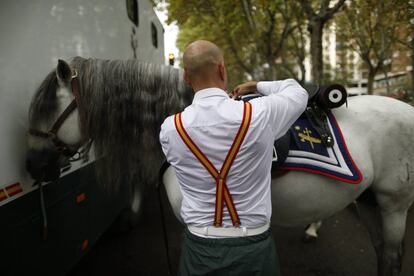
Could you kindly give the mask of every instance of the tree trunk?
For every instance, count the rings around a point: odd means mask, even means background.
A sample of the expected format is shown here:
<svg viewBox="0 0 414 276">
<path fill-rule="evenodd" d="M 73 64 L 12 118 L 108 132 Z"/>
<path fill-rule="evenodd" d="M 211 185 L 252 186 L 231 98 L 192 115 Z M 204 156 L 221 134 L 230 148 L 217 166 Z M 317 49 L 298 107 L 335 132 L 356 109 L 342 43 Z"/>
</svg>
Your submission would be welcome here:
<svg viewBox="0 0 414 276">
<path fill-rule="evenodd" d="M 388 72 L 385 66 L 383 69 L 386 85 L 386 94 L 389 95 L 390 95 L 391 92 L 390 87 L 389 81 Z"/>
<path fill-rule="evenodd" d="M 309 24 L 309 28 L 311 35 L 311 43 L 310 47 L 311 61 L 311 69 L 312 81 L 316 84 L 321 84 L 323 80 L 323 58 L 322 54 L 323 49 L 322 46 L 323 24 L 321 21 L 311 21 Z"/>
<path fill-rule="evenodd" d="M 414 96 L 414 37 L 412 37 L 411 40 L 411 52 L 412 50 L 411 57 L 411 95 Z"/>
<path fill-rule="evenodd" d="M 265 76 L 267 80 L 275 80 L 277 79 L 276 66 L 277 66 L 275 63 L 275 57 L 270 54 L 270 55 L 267 56 L 267 63 L 269 66 L 269 67 L 265 69 Z"/>
<path fill-rule="evenodd" d="M 368 95 L 373 95 L 373 89 L 374 79 L 376 74 L 376 70 L 374 68 L 370 67 L 369 70 L 368 75 L 367 92 Z"/>
<path fill-rule="evenodd" d="M 306 69 L 303 63 L 300 64 L 301 75 L 300 84 L 303 85 L 305 84 L 306 70 Z"/>
</svg>

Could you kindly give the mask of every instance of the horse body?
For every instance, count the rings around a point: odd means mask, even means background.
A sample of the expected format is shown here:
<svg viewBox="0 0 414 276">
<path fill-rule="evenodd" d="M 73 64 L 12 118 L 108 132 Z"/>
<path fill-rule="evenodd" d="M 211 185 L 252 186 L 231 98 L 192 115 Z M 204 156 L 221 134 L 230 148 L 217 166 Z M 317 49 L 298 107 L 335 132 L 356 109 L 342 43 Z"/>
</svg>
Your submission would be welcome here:
<svg viewBox="0 0 414 276">
<path fill-rule="evenodd" d="M 305 225 L 313 221 L 325 218 L 341 210 L 354 200 L 366 189 L 370 187 L 375 193 L 377 197 L 398 196 L 401 191 L 411 190 L 411 193 L 400 195 L 399 200 L 393 204 L 402 204 L 402 197 L 407 197 L 407 203 L 413 201 L 414 182 L 400 182 L 400 175 L 407 175 L 407 164 L 412 169 L 413 163 L 411 153 L 414 149 L 410 139 L 414 129 L 414 114 L 411 107 L 398 101 L 386 98 L 373 96 L 362 96 L 349 99 L 349 108 L 342 107 L 333 111 L 345 138 L 349 152 L 363 175 L 363 180 L 360 184 L 354 185 L 348 184 L 325 177 L 304 172 L 290 172 L 281 177 L 273 179 L 272 187 L 273 211 L 273 219 L 276 224 L 287 226 Z M 409 206 L 400 206 L 407 209 Z"/>
<path fill-rule="evenodd" d="M 351 185 L 316 175 L 300 172 L 290 172 L 282 177 L 273 180 L 272 189 L 273 214 L 272 219 L 273 223 L 286 226 L 305 225 L 310 222 L 326 218 L 344 208 L 358 197 L 365 189 L 369 188 L 374 192 L 379 208 L 380 220 L 376 219 L 377 213 L 370 211 L 369 218 L 363 217 L 370 233 L 378 258 L 378 275 L 398 275 L 401 267 L 402 243 L 405 233 L 407 212 L 414 199 L 414 182 L 413 178 L 414 166 L 414 146 L 412 140 L 414 132 L 414 111 L 411 106 L 389 98 L 370 96 L 362 96 L 349 99 L 349 108 L 340 108 L 334 111 L 335 115 L 346 141 L 349 151 L 364 177 L 363 181 L 357 185 Z"/>
<path fill-rule="evenodd" d="M 363 175 L 363 181 L 357 185 L 348 184 L 319 175 L 296 171 L 289 172 L 280 177 L 272 178 L 272 199 L 273 207 L 272 224 L 287 226 L 305 225 L 313 221 L 326 218 L 343 209 L 352 202 L 365 190 L 369 188 L 375 193 L 381 215 L 382 221 L 372 220 L 370 231 L 374 238 L 376 232 L 381 232 L 380 242 L 373 241 L 377 254 L 380 275 L 398 275 L 401 265 L 401 245 L 404 235 L 407 211 L 414 199 L 414 147 L 412 143 L 412 137 L 414 133 L 414 109 L 409 105 L 389 98 L 373 96 L 360 96 L 349 99 L 348 108 L 342 107 L 334 110 L 334 114 L 345 138 L 349 152 Z M 98 153 L 109 154 L 107 170 L 97 172 L 106 177 L 108 173 L 113 174 L 108 184 L 116 187 L 120 182 L 120 177 L 126 169 L 130 179 L 135 181 L 133 191 L 134 197 L 140 197 L 140 185 L 147 181 L 148 172 L 152 172 L 152 180 L 160 164 L 161 150 L 157 142 L 160 124 L 165 117 L 182 109 L 191 99 L 190 92 L 176 70 L 164 67 L 156 67 L 136 61 L 116 61 L 86 60 L 78 58 L 72 64 L 78 71 L 80 83 L 80 101 L 88 117 L 82 122 L 77 121 L 79 110 L 75 111 L 58 133 L 60 140 L 70 143 L 80 142 L 74 138 L 84 136 L 83 129 L 94 139 Z M 60 62 L 57 69 L 58 76 L 48 75 L 32 102 L 31 117 L 32 126 L 39 127 L 44 131 L 48 129 L 72 96 L 68 85 L 58 80 L 71 77 L 69 65 Z M 181 221 L 180 210 L 182 197 L 174 171 L 170 166 L 163 175 L 163 183 L 176 217 Z M 56 162 L 56 158 L 52 159 L 48 158 L 49 153 L 55 150 L 49 140 L 30 136 L 29 145 L 31 153 L 27 160 L 40 156 L 45 163 Z M 31 175 L 39 175 L 48 166 L 32 164 Z M 59 76 L 59 72 L 66 72 L 66 76 Z M 54 101 L 54 106 L 47 102 Z"/>
</svg>

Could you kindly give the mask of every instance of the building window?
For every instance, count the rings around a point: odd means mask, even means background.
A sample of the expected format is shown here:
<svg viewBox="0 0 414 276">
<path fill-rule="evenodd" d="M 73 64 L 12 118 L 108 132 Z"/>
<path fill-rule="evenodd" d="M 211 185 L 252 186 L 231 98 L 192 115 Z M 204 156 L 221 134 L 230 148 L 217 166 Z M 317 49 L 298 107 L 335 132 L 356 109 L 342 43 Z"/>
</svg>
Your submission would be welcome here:
<svg viewBox="0 0 414 276">
<path fill-rule="evenodd" d="M 139 22 L 139 9 L 137 0 L 126 0 L 127 12 L 129 18 L 138 28 Z"/>
<path fill-rule="evenodd" d="M 152 21 L 151 26 L 152 42 L 153 46 L 156 48 L 158 48 L 158 38 L 157 29 L 154 23 Z"/>
</svg>

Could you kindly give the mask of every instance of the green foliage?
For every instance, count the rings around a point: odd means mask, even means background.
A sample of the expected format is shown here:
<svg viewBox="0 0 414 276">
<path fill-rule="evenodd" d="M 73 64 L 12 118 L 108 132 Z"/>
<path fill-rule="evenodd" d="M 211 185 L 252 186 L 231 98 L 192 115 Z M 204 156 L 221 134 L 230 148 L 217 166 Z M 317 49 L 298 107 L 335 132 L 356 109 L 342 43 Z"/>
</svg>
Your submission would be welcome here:
<svg viewBox="0 0 414 276">
<path fill-rule="evenodd" d="M 373 79 L 376 74 L 382 72 L 387 64 L 387 60 L 392 60 L 392 54 L 397 44 L 398 30 L 401 26 L 401 18 L 405 12 L 402 8 L 406 0 L 349 0 L 346 6 L 344 14 L 336 19 L 338 27 L 338 35 L 337 39 L 342 43 L 345 49 L 349 49 L 358 53 L 368 70 L 368 93 L 371 94 L 373 89 Z"/>
<path fill-rule="evenodd" d="M 189 43 L 197 39 L 207 39 L 217 44 L 225 53 L 230 85 L 234 85 L 249 78 L 260 79 L 276 79 L 279 74 L 293 76 L 289 71 L 293 72 L 292 65 L 284 60 L 283 65 L 275 62 L 281 57 L 289 36 L 299 26 L 292 20 L 293 14 L 292 1 L 277 0 L 273 1 L 251 0 L 232 1 L 216 0 L 197 1 L 193 0 L 166 0 L 169 23 L 175 21 L 180 30 L 178 37 L 177 46 L 182 52 Z"/>
<path fill-rule="evenodd" d="M 308 22 L 308 28 L 310 36 L 310 50 L 312 71 L 311 69 L 312 77 L 312 82 L 320 84 L 329 79 L 329 75 L 324 74 L 323 53 L 322 43 L 324 30 L 331 19 L 340 11 L 346 0 L 338 0 L 334 1 L 330 0 L 311 1 L 307 0 L 299 0 L 303 11 L 307 18 Z"/>
<path fill-rule="evenodd" d="M 352 75 L 352 58 L 345 51 L 355 51 L 364 61 L 367 67 L 379 73 L 386 60 L 391 58 L 397 39 L 397 30 L 402 23 L 407 25 L 413 17 L 412 0 L 347 0 L 343 6 L 343 0 L 275 0 L 271 1 L 256 0 L 151 0 L 155 3 L 165 3 L 168 14 L 168 23 L 176 22 L 180 31 L 176 42 L 181 54 L 190 42 L 199 39 L 207 39 L 217 44 L 224 52 L 229 79 L 229 88 L 248 79 L 279 79 L 293 77 L 304 83 L 305 69 L 305 59 L 309 56 L 319 56 L 316 50 L 308 54 L 311 37 L 310 29 L 315 27 L 320 20 L 323 27 L 334 18 L 336 24 L 337 46 L 337 66 L 334 80 L 346 84 Z M 327 71 L 327 66 L 320 62 L 319 66 L 313 66 L 313 70 L 326 71 L 321 77 L 326 80 L 333 78 Z M 405 43 L 407 48 L 414 44 Z M 318 63 L 319 57 L 312 60 Z"/>
</svg>

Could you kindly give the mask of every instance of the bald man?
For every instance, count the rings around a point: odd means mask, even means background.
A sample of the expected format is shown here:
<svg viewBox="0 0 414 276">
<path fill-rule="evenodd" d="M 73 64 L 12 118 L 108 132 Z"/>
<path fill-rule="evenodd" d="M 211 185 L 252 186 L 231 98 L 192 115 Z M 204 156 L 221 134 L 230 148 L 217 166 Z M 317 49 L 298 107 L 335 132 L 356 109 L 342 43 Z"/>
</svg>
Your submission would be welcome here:
<svg viewBox="0 0 414 276">
<path fill-rule="evenodd" d="M 195 94 L 192 104 L 181 113 L 168 117 L 161 126 L 160 141 L 167 160 L 174 168 L 183 196 L 181 211 L 182 220 L 186 225 L 178 275 L 280 275 L 277 255 L 269 226 L 271 217 L 271 177 L 270 173 L 272 156 L 273 142 L 287 132 L 289 128 L 305 109 L 308 98 L 307 92 L 294 80 L 258 82 L 252 81 L 237 86 L 231 93 L 233 98 L 255 90 L 265 96 L 247 102 L 237 101 L 229 97 L 227 89 L 227 75 L 222 52 L 216 45 L 208 41 L 199 40 L 192 43 L 186 48 L 183 58 L 184 66 L 184 79 L 194 90 Z"/>
</svg>

